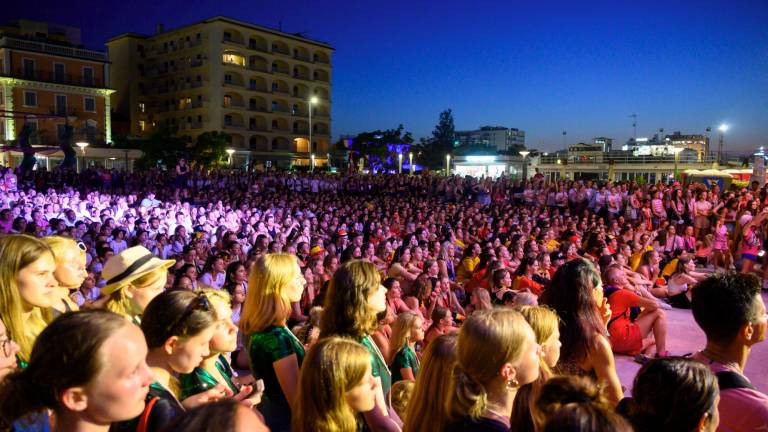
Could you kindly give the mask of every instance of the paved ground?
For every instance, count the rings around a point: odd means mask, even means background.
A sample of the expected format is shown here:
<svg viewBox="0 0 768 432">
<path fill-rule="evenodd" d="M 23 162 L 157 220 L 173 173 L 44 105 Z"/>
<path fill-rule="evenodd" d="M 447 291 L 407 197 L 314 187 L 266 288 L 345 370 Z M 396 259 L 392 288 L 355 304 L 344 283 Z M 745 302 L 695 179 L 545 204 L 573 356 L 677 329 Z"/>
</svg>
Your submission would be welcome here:
<svg viewBox="0 0 768 432">
<path fill-rule="evenodd" d="M 696 324 L 690 310 L 673 309 L 665 311 L 667 315 L 669 333 L 667 345 L 671 355 L 679 355 L 696 352 L 705 346 L 705 335 Z M 768 340 L 754 346 L 745 370 L 747 376 L 758 389 L 764 392 L 768 392 Z M 627 394 L 629 394 L 634 377 L 640 365 L 634 362 L 632 358 L 628 356 L 616 355 L 616 366 L 619 377 L 622 383 L 627 389 Z M 768 305 L 768 292 L 763 291 L 763 299 Z"/>
</svg>

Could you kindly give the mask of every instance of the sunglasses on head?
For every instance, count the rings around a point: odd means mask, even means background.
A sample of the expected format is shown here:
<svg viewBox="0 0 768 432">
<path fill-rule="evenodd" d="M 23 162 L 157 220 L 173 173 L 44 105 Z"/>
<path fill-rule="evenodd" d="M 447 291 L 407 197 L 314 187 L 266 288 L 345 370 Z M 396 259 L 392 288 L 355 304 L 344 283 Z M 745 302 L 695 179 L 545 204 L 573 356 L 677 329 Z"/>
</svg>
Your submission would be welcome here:
<svg viewBox="0 0 768 432">
<path fill-rule="evenodd" d="M 208 297 L 203 293 L 198 293 L 196 297 L 191 301 L 184 311 L 168 328 L 169 334 L 173 335 L 178 327 L 195 311 L 200 311 L 207 312 L 211 311 L 211 306 Z"/>
</svg>

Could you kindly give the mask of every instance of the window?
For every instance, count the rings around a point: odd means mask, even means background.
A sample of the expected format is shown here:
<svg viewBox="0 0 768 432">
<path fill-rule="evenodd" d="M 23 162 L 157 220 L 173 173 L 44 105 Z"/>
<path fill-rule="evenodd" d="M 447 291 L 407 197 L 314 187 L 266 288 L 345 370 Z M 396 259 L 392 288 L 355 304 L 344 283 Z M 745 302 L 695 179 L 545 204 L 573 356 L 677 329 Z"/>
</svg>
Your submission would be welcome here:
<svg viewBox="0 0 768 432">
<path fill-rule="evenodd" d="M 223 40 L 226 41 L 230 41 L 232 40 L 232 36 L 231 33 L 227 32 L 224 32 L 223 35 Z"/>
<path fill-rule="evenodd" d="M 94 98 L 92 97 L 84 97 L 84 110 L 87 112 L 96 112 L 96 103 Z"/>
<path fill-rule="evenodd" d="M 67 116 L 67 95 L 55 95 L 55 111 L 57 115 L 62 116 Z"/>
<path fill-rule="evenodd" d="M 225 74 L 224 76 L 224 80 L 225 84 L 232 84 L 233 80 L 232 75 L 230 74 Z"/>
<path fill-rule="evenodd" d="M 54 80 L 57 82 L 63 82 L 65 78 L 65 65 L 62 63 L 54 63 Z"/>
<path fill-rule="evenodd" d="M 231 96 L 227 95 L 225 95 L 223 101 L 223 106 L 226 107 L 230 107 L 232 102 L 232 100 Z"/>
<path fill-rule="evenodd" d="M 240 66 L 245 67 L 246 62 L 244 57 L 236 53 L 229 52 L 225 52 L 222 57 L 222 60 L 224 63 L 236 65 Z"/>
<path fill-rule="evenodd" d="M 228 115 L 227 114 L 224 118 L 224 121 L 225 125 L 232 125 L 232 116 Z"/>
<path fill-rule="evenodd" d="M 141 113 L 145 113 L 146 111 L 146 106 L 144 102 L 139 102 L 138 107 L 139 105 L 139 110 Z"/>
<path fill-rule="evenodd" d="M 23 76 L 26 78 L 34 78 L 35 72 L 35 61 L 31 59 L 23 59 Z"/>
<path fill-rule="evenodd" d="M 29 91 L 25 91 L 24 94 L 24 106 L 29 107 L 36 107 L 37 105 L 37 93 L 35 92 Z"/>
<path fill-rule="evenodd" d="M 254 79 L 250 79 L 249 82 L 249 88 L 253 90 L 257 89 L 257 81 Z"/>
</svg>

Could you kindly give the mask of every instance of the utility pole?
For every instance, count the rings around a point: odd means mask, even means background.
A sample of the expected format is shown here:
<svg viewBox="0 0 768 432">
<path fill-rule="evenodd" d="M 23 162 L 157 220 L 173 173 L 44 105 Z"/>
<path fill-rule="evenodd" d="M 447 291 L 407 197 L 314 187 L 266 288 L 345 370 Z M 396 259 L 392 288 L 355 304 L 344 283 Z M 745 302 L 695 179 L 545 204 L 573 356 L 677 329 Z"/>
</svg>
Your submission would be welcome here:
<svg viewBox="0 0 768 432">
<path fill-rule="evenodd" d="M 633 139 L 636 143 L 637 135 L 637 114 L 633 114 L 628 117 L 634 118 L 633 119 L 633 124 L 632 122 L 633 130 Z"/>
</svg>

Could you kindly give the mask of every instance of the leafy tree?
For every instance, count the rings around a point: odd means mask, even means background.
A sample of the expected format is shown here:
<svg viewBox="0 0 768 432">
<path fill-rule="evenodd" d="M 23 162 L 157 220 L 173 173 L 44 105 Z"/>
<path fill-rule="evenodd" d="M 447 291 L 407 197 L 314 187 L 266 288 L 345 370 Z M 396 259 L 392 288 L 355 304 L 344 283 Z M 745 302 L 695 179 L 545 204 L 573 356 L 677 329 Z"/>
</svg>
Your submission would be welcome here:
<svg viewBox="0 0 768 432">
<path fill-rule="evenodd" d="M 450 108 L 440 113 L 438 123 L 432 133 L 432 137 L 428 139 L 425 148 L 425 154 L 423 159 L 425 164 L 432 168 L 441 168 L 446 154 L 452 153 L 454 149 L 455 133 L 454 119 Z"/>
<path fill-rule="evenodd" d="M 231 136 L 227 133 L 215 131 L 206 132 L 198 136 L 192 151 L 192 156 L 191 161 L 197 165 L 204 167 L 219 166 L 226 157 L 226 149 L 231 141 Z"/>
<path fill-rule="evenodd" d="M 168 128 L 160 128 L 153 133 L 141 143 L 140 148 L 143 153 L 141 157 L 136 163 L 136 168 L 140 170 L 155 168 L 159 166 L 174 167 L 180 157 L 188 157 L 188 150 L 187 142 L 182 138 L 177 136 L 175 130 Z"/>
<path fill-rule="evenodd" d="M 409 148 L 413 141 L 412 133 L 404 130 L 404 126 L 401 123 L 396 129 L 376 130 L 363 132 L 354 137 L 350 146 L 350 150 L 357 161 L 361 158 L 366 158 L 366 165 L 375 170 L 396 168 L 398 163 L 397 158 L 397 148 Z"/>
</svg>

